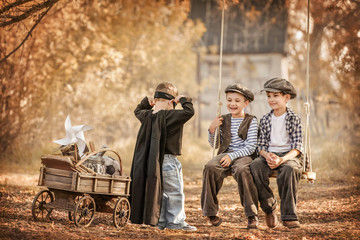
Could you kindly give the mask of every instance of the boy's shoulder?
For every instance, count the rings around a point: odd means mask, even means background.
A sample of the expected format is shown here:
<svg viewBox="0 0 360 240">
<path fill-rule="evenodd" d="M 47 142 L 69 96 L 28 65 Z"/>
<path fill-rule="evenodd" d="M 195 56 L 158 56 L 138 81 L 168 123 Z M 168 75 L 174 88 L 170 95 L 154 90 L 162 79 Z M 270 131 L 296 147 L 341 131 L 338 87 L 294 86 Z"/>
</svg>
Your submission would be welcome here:
<svg viewBox="0 0 360 240">
<path fill-rule="evenodd" d="M 287 108 L 287 117 L 290 118 L 301 119 L 301 117 L 292 110 L 293 109 Z"/>
<path fill-rule="evenodd" d="M 271 111 L 265 114 L 260 118 L 260 122 L 267 121 L 269 121 L 271 118 L 273 111 L 272 109 Z"/>
</svg>

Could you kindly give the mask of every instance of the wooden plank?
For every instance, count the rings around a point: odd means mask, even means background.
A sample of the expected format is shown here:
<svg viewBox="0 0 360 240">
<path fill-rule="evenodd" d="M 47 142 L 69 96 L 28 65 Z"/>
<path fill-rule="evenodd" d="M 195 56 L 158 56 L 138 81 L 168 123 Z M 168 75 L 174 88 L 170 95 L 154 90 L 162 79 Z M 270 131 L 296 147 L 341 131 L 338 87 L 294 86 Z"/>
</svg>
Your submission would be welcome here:
<svg viewBox="0 0 360 240">
<path fill-rule="evenodd" d="M 93 183 L 95 179 L 97 179 L 98 184 L 103 185 L 107 185 L 108 187 L 112 179 L 107 179 L 90 178 L 83 178 L 81 177 L 83 184 L 91 184 Z M 128 182 L 129 182 L 131 181 L 127 181 L 121 180 L 113 179 L 115 185 L 124 184 Z"/>
<path fill-rule="evenodd" d="M 109 188 L 110 187 L 106 187 L 102 186 L 101 187 L 97 186 L 96 191 L 93 191 L 93 186 L 91 185 L 82 185 L 76 190 L 81 192 L 102 193 L 110 193 Z M 125 190 L 125 186 L 118 188 L 113 188 L 111 193 L 114 194 L 114 193 L 118 193 L 123 194 Z"/>
<path fill-rule="evenodd" d="M 79 178 L 78 177 L 78 182 L 81 182 L 77 185 L 82 186 L 88 186 L 92 187 L 93 185 L 94 180 L 92 179 L 87 179 Z M 80 179 L 82 180 L 80 181 L 79 181 Z"/>
<path fill-rule="evenodd" d="M 73 177 L 71 176 L 75 173 L 74 171 L 70 171 L 58 169 L 50 168 L 45 168 L 45 173 L 52 175 L 55 175 L 69 177 Z"/>
<path fill-rule="evenodd" d="M 91 179 L 105 179 L 110 180 L 112 179 L 122 181 L 131 181 L 129 177 L 117 176 L 114 177 L 114 178 L 110 175 L 104 175 L 96 174 L 96 175 L 80 173 L 80 177 L 82 178 Z"/>
<path fill-rule="evenodd" d="M 57 182 L 62 183 L 71 184 L 72 182 L 72 176 L 71 178 L 69 177 L 60 176 L 48 174 L 45 174 L 44 178 L 45 180 Z"/>
<path fill-rule="evenodd" d="M 100 187 L 101 188 L 108 188 L 109 190 L 110 193 L 111 191 L 111 189 L 116 188 L 127 189 L 128 187 L 128 182 L 114 182 L 112 188 L 111 185 L 111 181 L 98 180 L 94 179 L 95 180 L 89 179 L 82 179 L 78 189 L 84 188 L 89 189 L 89 187 L 92 187 L 92 191 L 95 192 L 97 192 L 96 188 Z M 94 187 L 95 186 L 97 187 Z"/>
<path fill-rule="evenodd" d="M 110 181 L 98 180 L 94 179 L 94 180 L 86 179 L 82 179 L 81 184 L 79 185 L 84 186 L 94 186 L 95 181 L 96 181 L 96 186 L 99 187 L 110 187 L 111 183 Z M 126 185 L 126 183 L 122 182 L 114 182 L 113 187 L 117 188 L 122 187 Z"/>
<path fill-rule="evenodd" d="M 101 187 L 105 187 L 109 188 L 110 186 L 110 180 L 97 179 L 95 180 L 97 185 L 97 186 Z"/>
<path fill-rule="evenodd" d="M 121 189 L 117 188 L 113 188 L 111 193 L 114 194 L 124 194 L 125 192 L 125 188 Z"/>
<path fill-rule="evenodd" d="M 59 155 L 47 154 L 49 155 L 44 155 L 41 157 L 42 163 L 43 164 L 47 167 L 52 168 L 66 170 L 72 171 L 72 167 L 74 167 L 73 162 L 71 156 L 67 156 Z"/>
<path fill-rule="evenodd" d="M 71 190 L 71 184 L 62 183 L 51 181 L 44 179 L 43 184 L 44 182 L 43 186 L 45 186 L 49 188 L 52 188 L 64 190 Z"/>
<path fill-rule="evenodd" d="M 128 182 L 114 182 L 113 188 L 126 187 L 127 183 Z"/>
</svg>

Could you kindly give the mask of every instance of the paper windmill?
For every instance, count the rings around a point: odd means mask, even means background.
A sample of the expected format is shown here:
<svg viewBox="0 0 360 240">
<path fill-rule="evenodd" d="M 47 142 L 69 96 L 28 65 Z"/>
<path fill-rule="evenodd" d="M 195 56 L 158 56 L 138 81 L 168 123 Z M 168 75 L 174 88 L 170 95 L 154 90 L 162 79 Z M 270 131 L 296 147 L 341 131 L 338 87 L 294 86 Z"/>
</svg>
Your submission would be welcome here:
<svg viewBox="0 0 360 240">
<path fill-rule="evenodd" d="M 65 124 L 66 138 L 54 141 L 54 142 L 59 144 L 62 145 L 77 144 L 77 146 L 79 150 L 79 155 L 82 156 L 85 148 L 86 144 L 83 132 L 89 130 L 94 129 L 90 126 L 86 125 L 72 126 L 70 119 L 70 116 L 68 115 L 65 121 Z"/>
</svg>

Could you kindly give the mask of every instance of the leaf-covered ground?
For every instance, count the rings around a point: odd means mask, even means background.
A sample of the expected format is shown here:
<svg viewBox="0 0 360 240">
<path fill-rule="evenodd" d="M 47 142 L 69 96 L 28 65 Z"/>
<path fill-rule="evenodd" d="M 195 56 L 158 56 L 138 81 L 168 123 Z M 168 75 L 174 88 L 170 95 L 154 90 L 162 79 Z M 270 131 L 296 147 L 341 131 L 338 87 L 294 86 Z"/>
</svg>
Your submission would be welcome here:
<svg viewBox="0 0 360 240">
<path fill-rule="evenodd" d="M 52 220 L 45 222 L 34 221 L 31 214 L 31 205 L 36 193 L 42 189 L 36 186 L 38 175 L 0 175 L 0 239 L 288 239 L 360 239 L 360 194 L 359 179 L 353 178 L 347 181 L 340 181 L 318 180 L 313 184 L 309 184 L 302 179 L 298 202 L 298 214 L 300 218 L 301 228 L 290 230 L 280 224 L 274 229 L 267 228 L 264 219 L 264 214 L 260 211 L 259 217 L 260 219 L 259 228 L 250 230 L 246 229 L 247 222 L 237 193 L 235 181 L 231 178 L 227 178 L 219 195 L 221 209 L 220 213 L 224 221 L 219 227 L 213 227 L 201 213 L 200 203 L 201 181 L 201 171 L 185 174 L 185 185 L 187 222 L 197 227 L 198 231 L 190 233 L 172 230 L 159 230 L 154 227 L 143 225 L 127 224 L 124 228 L 116 229 L 112 224 L 112 214 L 97 213 L 94 222 L 88 228 L 77 228 L 74 223 L 69 221 L 66 212 L 58 211 L 52 211 Z M 275 179 L 272 179 L 271 184 L 277 196 Z M 279 207 L 276 211 L 279 217 Z"/>
</svg>

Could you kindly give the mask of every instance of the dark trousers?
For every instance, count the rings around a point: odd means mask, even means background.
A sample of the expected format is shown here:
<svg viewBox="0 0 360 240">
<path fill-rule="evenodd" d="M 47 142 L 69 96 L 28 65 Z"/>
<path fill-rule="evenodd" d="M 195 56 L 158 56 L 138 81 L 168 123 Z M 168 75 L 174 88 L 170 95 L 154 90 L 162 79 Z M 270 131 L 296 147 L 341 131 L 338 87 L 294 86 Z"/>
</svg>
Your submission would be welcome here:
<svg viewBox="0 0 360 240">
<path fill-rule="evenodd" d="M 277 169 L 277 182 L 279 194 L 281 202 L 280 207 L 282 221 L 289 221 L 298 220 L 296 212 L 296 208 L 297 194 L 302 172 L 302 168 L 300 159 L 296 158 L 289 160 L 273 170 L 268 165 L 265 158 L 261 156 L 252 161 L 250 167 L 258 192 L 260 206 L 265 213 L 269 213 L 275 210 L 277 203 L 274 197 L 274 195 L 269 185 L 269 178 L 273 173 L 273 171 Z M 283 156 L 287 153 L 274 153 L 279 156 Z"/>
<path fill-rule="evenodd" d="M 257 215 L 258 197 L 256 187 L 251 174 L 249 165 L 253 159 L 250 157 L 245 157 L 234 160 L 229 167 L 222 167 L 219 162 L 225 154 L 220 154 L 208 162 L 205 166 L 203 173 L 203 181 L 201 197 L 201 203 L 202 211 L 204 216 L 216 216 L 218 212 L 219 206 L 217 195 L 222 186 L 224 178 L 232 174 L 238 185 L 238 190 L 240 197 L 241 203 L 244 208 L 246 217 L 255 216 Z"/>
</svg>

